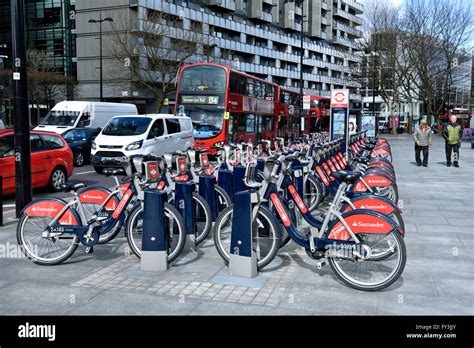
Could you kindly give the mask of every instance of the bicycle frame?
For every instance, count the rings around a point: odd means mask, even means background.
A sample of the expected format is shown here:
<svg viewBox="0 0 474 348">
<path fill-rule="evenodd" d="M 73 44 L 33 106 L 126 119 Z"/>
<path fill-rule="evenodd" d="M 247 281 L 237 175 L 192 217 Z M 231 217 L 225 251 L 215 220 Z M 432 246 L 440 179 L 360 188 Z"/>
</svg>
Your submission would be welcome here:
<svg viewBox="0 0 474 348">
<path fill-rule="evenodd" d="M 75 192 L 75 197 L 72 201 L 68 202 L 46 227 L 42 235 L 45 238 L 49 238 L 57 236 L 64 233 L 75 234 L 79 236 L 83 244 L 86 244 L 85 240 L 82 236 L 86 235 L 86 238 L 91 236 L 92 232 L 96 231 L 99 235 L 104 234 L 110 231 L 118 219 L 124 219 L 126 208 L 134 196 L 137 196 L 136 182 L 130 182 L 119 203 L 113 212 L 108 212 L 104 208 L 113 197 L 121 192 L 124 187 L 122 186 L 109 194 L 107 198 L 100 206 L 98 210 L 94 213 L 93 219 L 97 219 L 99 217 L 108 217 L 112 215 L 108 222 L 103 225 L 98 225 L 98 221 L 88 221 L 82 203 L 79 198 L 79 194 Z M 53 227 L 70 208 L 72 210 L 77 207 L 81 221 L 81 226 L 73 225 L 62 225 Z M 88 225 L 82 225 L 84 222 Z"/>
</svg>

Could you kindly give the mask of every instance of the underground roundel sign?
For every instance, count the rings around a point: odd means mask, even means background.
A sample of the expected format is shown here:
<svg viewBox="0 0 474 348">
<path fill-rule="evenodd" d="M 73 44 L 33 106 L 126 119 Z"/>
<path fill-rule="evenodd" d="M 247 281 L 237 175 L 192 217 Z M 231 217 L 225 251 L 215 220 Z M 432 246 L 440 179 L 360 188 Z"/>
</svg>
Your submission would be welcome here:
<svg viewBox="0 0 474 348">
<path fill-rule="evenodd" d="M 349 106 L 349 91 L 347 90 L 334 90 L 332 91 L 331 102 L 331 107 L 336 108 L 348 108 Z"/>
</svg>

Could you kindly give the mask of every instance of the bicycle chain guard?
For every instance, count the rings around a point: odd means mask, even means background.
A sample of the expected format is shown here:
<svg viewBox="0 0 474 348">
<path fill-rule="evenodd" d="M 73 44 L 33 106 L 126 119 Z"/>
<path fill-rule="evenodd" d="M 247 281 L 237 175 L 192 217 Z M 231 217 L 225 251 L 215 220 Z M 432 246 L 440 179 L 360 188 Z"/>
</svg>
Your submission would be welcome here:
<svg viewBox="0 0 474 348">
<path fill-rule="evenodd" d="M 100 235 L 96 228 L 94 228 L 91 234 L 90 238 L 87 237 L 88 231 L 81 235 L 80 238 L 81 243 L 87 247 L 91 247 L 95 245 L 99 240 Z"/>
</svg>

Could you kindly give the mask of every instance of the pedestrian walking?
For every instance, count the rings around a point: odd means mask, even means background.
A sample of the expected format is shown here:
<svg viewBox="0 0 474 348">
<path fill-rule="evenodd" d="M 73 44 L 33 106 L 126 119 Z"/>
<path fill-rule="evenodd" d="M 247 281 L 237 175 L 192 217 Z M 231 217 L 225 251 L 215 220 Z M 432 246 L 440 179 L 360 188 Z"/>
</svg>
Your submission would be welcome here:
<svg viewBox="0 0 474 348">
<path fill-rule="evenodd" d="M 432 132 L 425 119 L 421 119 L 419 127 L 415 131 L 413 136 L 415 143 L 415 157 L 417 166 L 421 166 L 428 167 L 429 148 L 432 144 Z M 421 158 L 421 151 L 423 154 L 423 161 Z"/>
<path fill-rule="evenodd" d="M 457 122 L 457 116 L 451 114 L 450 118 L 450 122 L 444 130 L 442 135 L 445 140 L 445 149 L 447 162 L 447 166 L 450 167 L 453 162 L 454 167 L 459 167 L 459 149 L 461 145 L 463 131 L 461 127 Z"/>
</svg>

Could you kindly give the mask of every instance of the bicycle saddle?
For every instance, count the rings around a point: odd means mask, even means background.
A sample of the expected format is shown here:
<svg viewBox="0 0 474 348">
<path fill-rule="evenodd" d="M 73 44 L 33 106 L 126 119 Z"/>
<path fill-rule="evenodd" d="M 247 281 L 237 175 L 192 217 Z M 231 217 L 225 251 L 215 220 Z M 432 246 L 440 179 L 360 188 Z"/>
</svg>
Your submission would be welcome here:
<svg viewBox="0 0 474 348">
<path fill-rule="evenodd" d="M 103 170 L 103 174 L 107 176 L 113 176 L 123 174 L 125 174 L 125 172 L 123 168 L 106 168 Z"/>
<path fill-rule="evenodd" d="M 331 175 L 338 180 L 348 183 L 353 184 L 362 174 L 361 172 L 355 171 L 338 171 L 331 174 Z"/>
<path fill-rule="evenodd" d="M 69 192 L 74 191 L 74 192 L 82 188 L 86 188 L 84 187 L 88 186 L 83 183 L 65 183 L 61 185 L 61 189 L 65 192 Z"/>
</svg>

